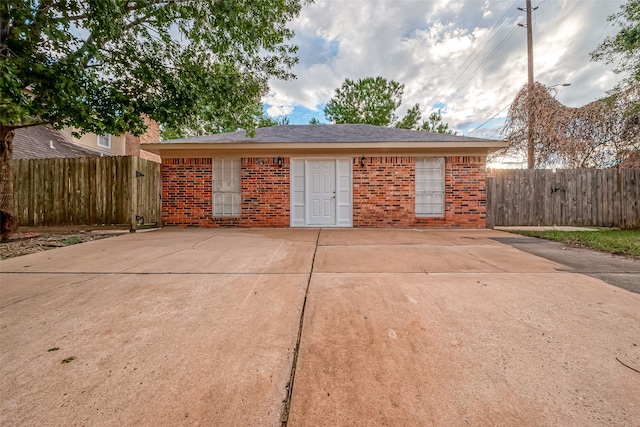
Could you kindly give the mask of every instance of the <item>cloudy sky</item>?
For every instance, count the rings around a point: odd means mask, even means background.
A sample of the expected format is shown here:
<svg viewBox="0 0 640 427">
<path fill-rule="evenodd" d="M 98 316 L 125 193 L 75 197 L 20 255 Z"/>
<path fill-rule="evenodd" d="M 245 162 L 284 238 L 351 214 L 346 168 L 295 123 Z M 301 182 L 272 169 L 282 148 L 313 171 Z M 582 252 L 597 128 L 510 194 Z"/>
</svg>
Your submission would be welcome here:
<svg viewBox="0 0 640 427">
<path fill-rule="evenodd" d="M 507 107 L 527 79 L 526 30 L 516 25 L 525 22 L 525 13 L 516 9 L 525 6 L 525 0 L 315 0 L 315 3 L 304 6 L 301 15 L 292 25 L 296 32 L 295 42 L 299 47 L 300 63 L 295 67 L 296 81 L 271 81 L 271 93 L 264 100 L 269 116 L 276 117 L 287 115 L 292 124 L 306 124 L 313 116 L 325 122 L 323 107 L 344 80 L 380 76 L 406 84 L 400 117 L 409 106 L 419 102 L 425 118 L 431 111 L 440 109 L 444 120 L 461 134 L 479 137 L 500 138 L 499 128 L 503 123 Z M 590 61 L 589 54 L 606 36 L 616 33 L 618 28 L 607 22 L 606 17 L 618 11 L 623 0 L 533 0 L 533 6 L 539 6 L 533 15 L 535 79 L 548 86 L 568 82 L 571 86 L 558 88 L 558 99 L 567 106 L 580 106 L 600 97 L 618 81 L 610 66 Z"/>
</svg>

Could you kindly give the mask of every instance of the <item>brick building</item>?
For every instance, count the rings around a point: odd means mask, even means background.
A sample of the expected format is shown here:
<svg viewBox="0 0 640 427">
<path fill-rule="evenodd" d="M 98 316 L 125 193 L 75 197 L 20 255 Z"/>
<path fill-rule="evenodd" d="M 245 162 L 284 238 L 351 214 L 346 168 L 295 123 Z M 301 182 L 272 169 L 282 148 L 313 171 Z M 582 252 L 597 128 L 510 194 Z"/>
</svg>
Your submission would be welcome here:
<svg viewBox="0 0 640 427">
<path fill-rule="evenodd" d="M 502 141 L 490 140 L 366 125 L 289 125 L 257 129 L 254 139 L 238 132 L 167 141 L 146 146 L 146 150 L 159 154 L 162 159 L 163 225 L 216 227 L 221 226 L 260 227 L 464 227 L 483 228 L 486 224 L 486 183 L 485 160 L 487 154 L 507 145 Z"/>
</svg>

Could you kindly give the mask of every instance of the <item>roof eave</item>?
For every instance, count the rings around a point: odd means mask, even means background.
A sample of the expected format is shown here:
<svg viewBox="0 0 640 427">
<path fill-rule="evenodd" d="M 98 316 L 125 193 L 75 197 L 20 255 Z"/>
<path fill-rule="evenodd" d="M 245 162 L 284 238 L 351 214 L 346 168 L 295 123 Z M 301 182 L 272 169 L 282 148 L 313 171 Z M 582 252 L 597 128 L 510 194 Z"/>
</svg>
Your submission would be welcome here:
<svg viewBox="0 0 640 427">
<path fill-rule="evenodd" d="M 220 143 L 165 143 L 145 144 L 145 150 L 159 155 L 164 158 L 177 157 L 208 157 L 232 155 L 270 156 L 321 155 L 382 154 L 405 155 L 442 154 L 459 155 L 484 155 L 508 146 L 505 141 L 495 140 L 464 142 L 385 142 L 341 143 L 324 142 L 320 143 Z"/>
</svg>

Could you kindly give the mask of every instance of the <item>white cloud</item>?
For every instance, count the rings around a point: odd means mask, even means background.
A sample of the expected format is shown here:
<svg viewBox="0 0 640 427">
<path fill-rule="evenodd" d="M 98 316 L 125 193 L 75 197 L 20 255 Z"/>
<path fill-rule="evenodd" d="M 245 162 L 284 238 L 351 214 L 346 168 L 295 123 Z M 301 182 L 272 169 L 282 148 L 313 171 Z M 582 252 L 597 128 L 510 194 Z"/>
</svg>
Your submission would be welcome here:
<svg viewBox="0 0 640 427">
<path fill-rule="evenodd" d="M 293 69 L 299 78 L 291 81 L 271 81 L 271 93 L 265 100 L 271 107 L 269 115 L 290 114 L 296 104 L 313 110 L 330 99 L 335 89 L 347 78 L 354 79 L 379 75 L 405 84 L 402 112 L 415 103 L 420 103 L 425 110 L 435 103 L 449 101 L 442 116 L 454 127 L 485 122 L 509 103 L 527 79 L 526 30 L 515 26 L 517 22 L 523 21 L 523 13 L 515 9 L 525 2 L 443 0 L 419 2 L 403 0 L 392 1 L 345 1 L 317 0 L 303 8 L 300 18 L 292 24 L 298 34 L 300 63 Z M 534 35 L 536 79 L 548 85 L 569 82 L 573 85 L 559 90 L 558 99 L 572 106 L 582 105 L 602 95 L 616 83 L 616 77 L 606 65 L 590 62 L 589 54 L 606 35 L 614 33 L 616 29 L 607 25 L 605 17 L 617 11 L 623 0 L 601 1 L 584 1 L 559 0 L 551 2 L 543 0 L 534 15 Z M 472 134 L 498 137 L 495 129 L 485 128 Z"/>
</svg>

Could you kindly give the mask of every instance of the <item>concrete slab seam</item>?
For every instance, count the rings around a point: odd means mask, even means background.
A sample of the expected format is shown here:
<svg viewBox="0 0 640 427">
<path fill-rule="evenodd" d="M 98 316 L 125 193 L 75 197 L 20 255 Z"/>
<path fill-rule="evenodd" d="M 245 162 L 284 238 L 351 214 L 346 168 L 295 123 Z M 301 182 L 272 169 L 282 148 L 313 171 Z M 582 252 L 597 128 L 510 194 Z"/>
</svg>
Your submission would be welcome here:
<svg viewBox="0 0 640 427">
<path fill-rule="evenodd" d="M 5 308 L 36 297 L 38 297 L 59 289 L 72 286 L 78 284 L 84 283 L 95 279 L 97 277 L 94 275 L 90 277 L 70 283 L 65 284 L 54 288 L 52 288 L 40 293 L 28 296 L 28 297 L 17 300 L 5 305 L 0 306 L 0 310 Z"/>
<path fill-rule="evenodd" d="M 188 248 L 184 248 L 178 249 L 174 251 L 160 256 L 156 258 L 156 261 L 160 260 L 160 259 L 168 257 L 177 253 L 182 252 L 188 250 L 193 250 L 198 246 L 211 239 L 216 237 L 212 234 L 207 237 L 193 244 Z M 137 266 L 131 266 L 133 267 L 126 268 L 122 271 L 127 271 L 132 269 L 136 267 Z"/>
<path fill-rule="evenodd" d="M 291 372 L 289 381 L 287 385 L 287 395 L 283 405 L 281 416 L 282 427 L 287 427 L 290 412 L 293 389 L 301 340 L 307 298 L 314 268 L 316 255 L 322 229 L 320 228 L 318 232 L 307 283 L 304 296 L 300 318 L 296 343 L 293 354 L 293 358 Z"/>
<path fill-rule="evenodd" d="M 271 257 L 264 267 L 262 271 L 260 272 L 255 280 L 253 285 L 244 300 L 240 306 L 244 306 L 246 303 L 248 299 L 253 293 L 255 288 L 263 275 L 269 266 L 270 266 L 276 255 L 280 250 L 281 249 L 284 242 L 282 240 L 279 245 L 275 251 L 273 253 Z"/>
</svg>

